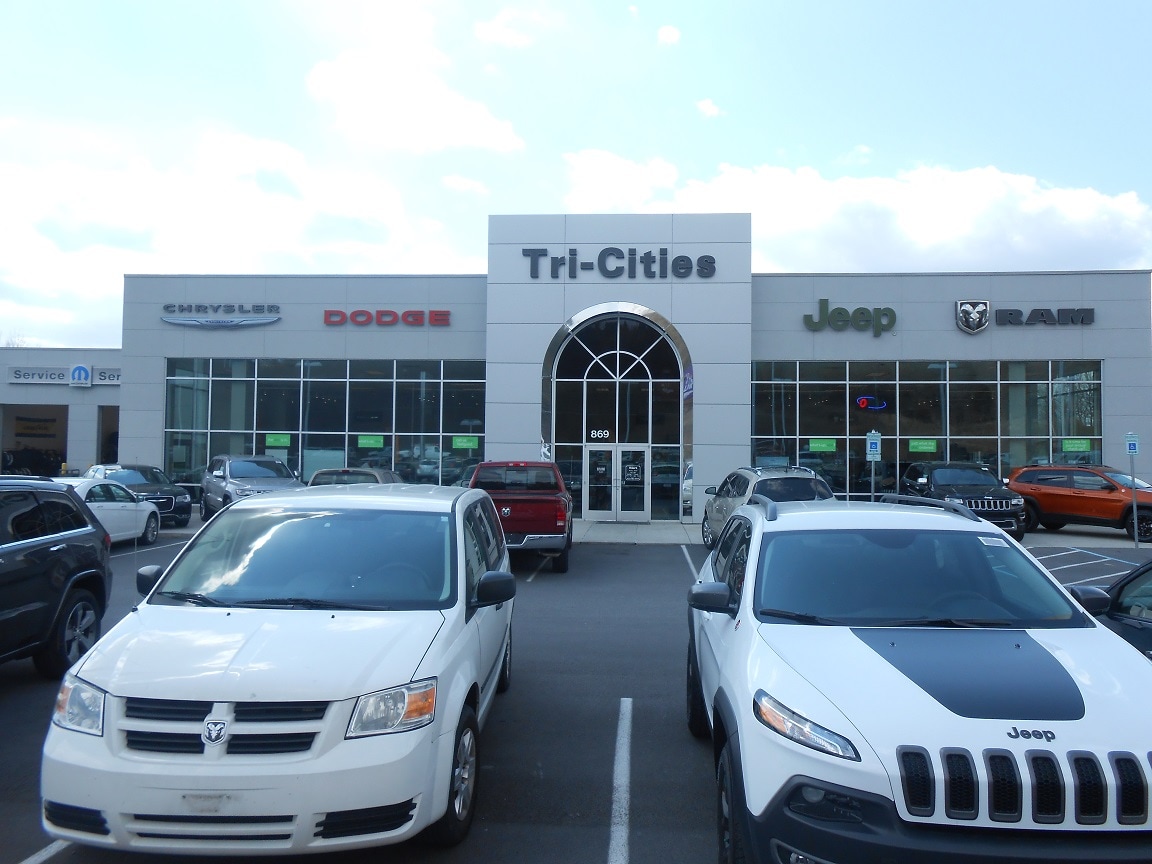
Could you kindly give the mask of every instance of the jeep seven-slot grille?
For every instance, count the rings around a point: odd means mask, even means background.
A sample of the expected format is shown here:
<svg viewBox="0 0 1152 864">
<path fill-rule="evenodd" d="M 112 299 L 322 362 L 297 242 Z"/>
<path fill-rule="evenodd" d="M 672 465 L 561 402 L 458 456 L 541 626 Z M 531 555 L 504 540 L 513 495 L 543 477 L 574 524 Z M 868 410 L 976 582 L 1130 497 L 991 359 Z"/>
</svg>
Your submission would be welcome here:
<svg viewBox="0 0 1152 864">
<path fill-rule="evenodd" d="M 1148 771 L 1152 764 L 1152 754 L 1110 753 L 1104 760 L 1089 752 L 1074 751 L 1061 756 L 1049 751 L 1028 751 L 1022 759 L 1008 750 L 987 750 L 978 757 L 961 748 L 944 748 L 935 756 L 922 747 L 901 747 L 898 756 L 905 807 L 912 817 L 930 818 L 938 814 L 937 788 L 943 791 L 943 814 L 950 820 L 975 820 L 982 816 L 996 822 L 1007 823 L 1102 825 L 1111 822 L 1121 825 L 1145 825 L 1148 820 L 1149 796 Z"/>
<path fill-rule="evenodd" d="M 155 699 L 128 698 L 124 700 L 124 716 L 118 727 L 128 750 L 144 752 L 194 755 L 205 753 L 206 720 L 226 720 L 227 728 L 221 743 L 228 755 L 268 755 L 307 752 L 312 746 L 328 707 L 328 702 L 254 702 L 220 703 Z"/>
<path fill-rule="evenodd" d="M 976 497 L 974 498 L 967 498 L 963 500 L 964 505 L 975 512 L 990 511 L 1011 511 L 1013 507 L 1011 499 L 1005 498 L 992 498 Z"/>
</svg>

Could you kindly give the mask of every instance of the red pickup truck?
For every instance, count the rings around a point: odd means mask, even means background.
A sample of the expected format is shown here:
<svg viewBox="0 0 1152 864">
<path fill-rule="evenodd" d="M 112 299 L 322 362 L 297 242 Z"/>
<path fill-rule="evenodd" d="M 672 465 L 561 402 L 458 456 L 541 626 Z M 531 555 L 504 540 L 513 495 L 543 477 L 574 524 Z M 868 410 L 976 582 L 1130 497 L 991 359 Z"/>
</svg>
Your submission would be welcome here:
<svg viewBox="0 0 1152 864">
<path fill-rule="evenodd" d="M 561 473 L 554 463 L 541 461 L 486 461 L 477 465 L 468 485 L 487 491 L 493 500 L 500 518 L 507 545 L 510 549 L 535 551 L 551 558 L 552 571 L 559 573 L 567 572 L 572 541 L 572 498 L 565 486 Z"/>
</svg>

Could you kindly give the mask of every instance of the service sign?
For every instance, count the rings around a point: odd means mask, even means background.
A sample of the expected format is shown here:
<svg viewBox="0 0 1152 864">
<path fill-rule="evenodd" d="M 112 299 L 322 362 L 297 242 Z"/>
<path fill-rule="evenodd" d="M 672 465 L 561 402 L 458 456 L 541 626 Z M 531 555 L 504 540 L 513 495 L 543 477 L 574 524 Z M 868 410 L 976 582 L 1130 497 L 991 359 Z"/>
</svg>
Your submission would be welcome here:
<svg viewBox="0 0 1152 864">
<path fill-rule="evenodd" d="M 60 385 L 76 387 L 88 387 L 98 385 L 120 385 L 121 370 L 117 368 L 102 368 L 84 364 L 76 364 L 72 366 L 55 367 L 8 366 L 6 381 L 11 384 L 39 384 Z"/>
</svg>

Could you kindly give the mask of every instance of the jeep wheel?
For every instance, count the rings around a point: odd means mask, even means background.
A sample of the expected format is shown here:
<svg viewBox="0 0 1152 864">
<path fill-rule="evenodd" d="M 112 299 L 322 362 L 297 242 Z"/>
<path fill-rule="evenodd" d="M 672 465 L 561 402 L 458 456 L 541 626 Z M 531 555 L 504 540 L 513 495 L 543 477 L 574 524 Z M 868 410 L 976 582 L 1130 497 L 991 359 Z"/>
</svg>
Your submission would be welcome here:
<svg viewBox="0 0 1152 864">
<path fill-rule="evenodd" d="M 1024 528 L 1025 532 L 1035 532 L 1039 526 L 1039 515 L 1035 505 L 1026 502 L 1024 510 Z"/>
<path fill-rule="evenodd" d="M 1137 516 L 1135 525 L 1131 512 L 1126 520 L 1125 527 L 1126 532 L 1130 538 L 1136 539 L 1137 524 L 1139 530 L 1138 541 L 1147 541 L 1152 540 L 1152 510 L 1145 508 L 1138 508 L 1136 512 Z"/>
<path fill-rule="evenodd" d="M 202 522 L 206 522 L 210 520 L 211 515 L 206 502 L 202 496 L 199 503 L 199 516 Z"/>
<path fill-rule="evenodd" d="M 465 705 L 462 709 L 456 733 L 451 768 L 447 812 L 427 829 L 427 839 L 438 846 L 452 846 L 461 842 L 468 833 L 475 811 L 477 776 L 477 745 L 478 727 L 476 717 L 471 707 Z"/>
<path fill-rule="evenodd" d="M 717 539 L 715 534 L 708 521 L 706 514 L 701 523 L 701 532 L 703 545 L 710 550 L 714 548 Z"/>
<path fill-rule="evenodd" d="M 717 817 L 718 861 L 722 864 L 745 864 L 747 844 L 745 838 L 744 809 L 741 781 L 735 774 L 731 752 L 731 742 L 726 742 L 721 752 L 717 768 Z"/>
<path fill-rule="evenodd" d="M 159 532 L 159 517 L 155 514 L 149 514 L 143 531 L 139 538 L 140 545 L 148 546 L 154 544 L 157 540 Z"/>
<path fill-rule="evenodd" d="M 34 664 L 38 672 L 46 678 L 58 679 L 95 644 L 100 635 L 100 624 L 101 614 L 93 593 L 83 589 L 76 589 L 67 596 L 47 642 L 33 657 Z"/>
<path fill-rule="evenodd" d="M 1065 522 L 1049 520 L 1045 520 L 1040 523 L 1045 530 L 1053 531 L 1057 531 L 1065 527 Z"/>
<path fill-rule="evenodd" d="M 695 649 L 694 640 L 690 637 L 688 650 L 686 684 L 687 696 L 687 725 L 690 732 L 695 738 L 708 738 L 710 731 L 707 716 L 707 709 L 702 692 Z"/>
</svg>

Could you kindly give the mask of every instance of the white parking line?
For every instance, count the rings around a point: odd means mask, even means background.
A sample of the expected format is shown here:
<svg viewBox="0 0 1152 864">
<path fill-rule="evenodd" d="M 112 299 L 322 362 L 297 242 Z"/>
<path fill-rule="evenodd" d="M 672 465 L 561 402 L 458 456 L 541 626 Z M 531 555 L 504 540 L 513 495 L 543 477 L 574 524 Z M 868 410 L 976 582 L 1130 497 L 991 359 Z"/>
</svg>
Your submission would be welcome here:
<svg viewBox="0 0 1152 864">
<path fill-rule="evenodd" d="M 33 855 L 23 860 L 20 864 L 41 864 L 72 845 L 66 841 L 57 840 Z"/>
<path fill-rule="evenodd" d="M 608 864 L 627 864 L 629 857 L 630 786 L 630 747 L 632 724 L 632 699 L 626 697 L 621 699 L 616 744 L 613 777 L 612 810 Z"/>
<path fill-rule="evenodd" d="M 684 545 L 681 545 L 681 549 L 688 564 L 692 579 L 694 582 L 698 574 L 698 570 L 695 566 L 688 551 L 688 547 Z"/>
</svg>

